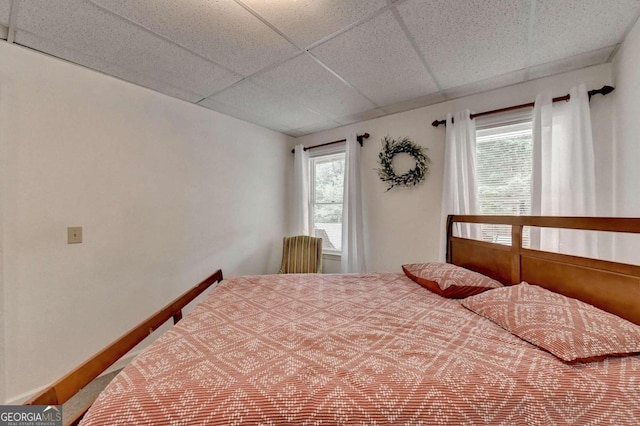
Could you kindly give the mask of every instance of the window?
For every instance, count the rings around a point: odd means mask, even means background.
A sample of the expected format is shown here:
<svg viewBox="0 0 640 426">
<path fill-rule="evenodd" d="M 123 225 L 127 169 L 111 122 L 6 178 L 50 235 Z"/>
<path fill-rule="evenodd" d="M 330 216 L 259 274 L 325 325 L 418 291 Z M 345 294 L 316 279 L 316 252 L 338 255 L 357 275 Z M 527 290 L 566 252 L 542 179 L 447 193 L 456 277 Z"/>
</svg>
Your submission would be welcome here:
<svg viewBox="0 0 640 426">
<path fill-rule="evenodd" d="M 480 214 L 491 215 L 531 215 L 532 136 L 532 125 L 530 117 L 508 123 L 483 125 L 479 121 L 476 133 L 477 174 L 480 206 Z M 503 225 L 482 225 L 482 240 L 505 244 L 511 244 L 511 227 Z M 523 233 L 523 246 L 529 247 L 529 228 L 524 228 Z"/>
<path fill-rule="evenodd" d="M 317 156 L 310 159 L 310 175 L 311 189 L 310 194 L 311 202 L 310 214 L 313 221 L 314 235 L 323 239 L 323 252 L 339 254 L 341 250 L 342 232 L 343 191 L 345 164 L 345 152 L 331 154 Z"/>
</svg>

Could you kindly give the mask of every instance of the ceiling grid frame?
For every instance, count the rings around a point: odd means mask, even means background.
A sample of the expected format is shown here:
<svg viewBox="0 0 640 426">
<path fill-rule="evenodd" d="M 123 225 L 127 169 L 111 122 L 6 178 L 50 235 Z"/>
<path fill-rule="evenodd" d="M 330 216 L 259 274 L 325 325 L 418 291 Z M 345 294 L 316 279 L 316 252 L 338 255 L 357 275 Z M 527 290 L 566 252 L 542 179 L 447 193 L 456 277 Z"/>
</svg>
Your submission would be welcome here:
<svg viewBox="0 0 640 426">
<path fill-rule="evenodd" d="M 579 68 L 612 61 L 621 43 L 640 18 L 640 0 L 616 0 L 614 7 L 597 0 L 567 0 L 557 13 L 549 0 L 520 1 L 517 6 L 493 0 L 457 4 L 456 12 L 469 17 L 468 21 L 454 19 L 445 0 L 328 0 L 321 3 L 314 0 L 291 0 L 269 4 L 251 0 L 233 0 L 216 7 L 212 0 L 166 3 L 161 8 L 152 0 L 141 1 L 130 7 L 125 0 L 50 0 L 42 4 L 6 0 L 0 14 L 0 22 L 7 25 L 7 42 L 26 47 L 131 83 L 211 109 L 217 96 L 238 88 L 245 102 L 243 120 L 252 121 L 252 116 L 263 126 L 278 129 L 295 137 L 363 120 L 400 112 Z M 505 17 L 516 9 L 518 18 L 504 33 L 507 38 L 497 39 L 499 32 L 477 28 L 475 16 L 489 16 L 488 25 L 501 25 L 500 13 Z M 133 35 L 130 53 L 126 43 L 105 44 L 114 38 L 105 31 L 130 28 Z M 547 47 L 549 36 L 547 25 L 563 34 L 562 44 Z M 434 27 L 453 34 L 457 43 L 448 58 L 446 39 Z M 373 29 L 382 22 L 389 26 L 393 21 L 401 28 L 382 32 Z M 350 58 L 364 59 L 365 68 L 342 65 Z M 521 46 L 518 61 L 507 58 L 514 46 Z M 254 106 L 249 88 L 256 84 L 258 102 Z M 503 43 L 508 50 L 484 48 L 490 43 Z M 588 31 L 576 27 L 580 16 L 589 24 Z M 377 42 L 371 35 L 388 34 L 387 43 Z M 73 30 L 87 36 L 74 45 Z M 507 43 L 510 35 L 517 35 L 519 45 Z M 270 112 L 268 100 L 274 100 L 279 107 Z M 475 71 L 460 74 L 452 65 Z M 119 60 L 114 54 L 116 47 L 125 50 Z M 412 19 L 406 10 L 412 10 L 423 21 Z M 403 73 L 393 73 L 393 67 L 404 65 Z M 293 69 L 310 74 L 298 79 Z M 287 119 L 278 119 L 274 111 L 291 116 Z M 91 27 L 93 22 L 96 37 L 81 26 Z M 516 32 L 515 26 L 528 18 L 520 28 L 527 32 Z M 208 16 L 218 24 L 207 28 Z M 393 16 L 375 20 L 388 11 Z M 61 30 L 55 28 L 55 18 L 60 20 Z M 469 52 L 475 42 L 478 53 Z M 240 45 L 248 50 L 229 50 Z M 470 46 L 459 42 L 472 39 Z M 92 12 L 81 4 L 97 8 Z M 445 66 L 433 60 L 443 58 Z M 326 89 L 312 87 L 326 83 Z M 256 59 L 245 56 L 256 52 Z M 72 21 L 70 15 L 84 20 Z M 113 18 L 101 17 L 99 11 Z M 233 97 L 219 97 L 233 102 Z M 442 75 L 447 69 L 456 72 Z M 264 121 L 270 115 L 275 121 Z M 601 14 L 607 22 L 600 23 Z"/>
<path fill-rule="evenodd" d="M 230 73 L 235 74 L 241 77 L 245 77 L 243 75 L 203 55 L 180 44 L 159 33 L 148 28 L 141 24 L 119 14 L 101 5 L 96 3 L 92 0 L 83 0 L 86 2 L 108 14 L 123 20 L 128 23 L 164 41 L 182 49 L 189 53 L 194 55 Z"/>
<path fill-rule="evenodd" d="M 360 25 L 373 19 L 391 8 L 395 7 L 393 3 L 379 9 L 366 17 L 351 24 L 305 47 L 301 47 L 292 40 L 289 36 L 274 25 L 269 22 L 257 12 L 247 5 L 241 0 L 232 0 L 246 10 L 298 49 L 299 52 L 278 62 L 275 62 L 266 67 L 246 76 L 229 86 L 220 90 L 197 102 L 200 103 L 209 98 L 217 95 L 241 83 L 245 80 L 256 77 L 273 69 L 303 54 L 307 54 L 312 59 L 332 75 L 365 98 L 376 107 L 372 109 L 383 108 L 368 97 L 336 72 L 309 51 L 318 46 L 319 46 Z M 397 0 L 396 4 L 404 2 L 406 0 Z M 322 114 L 321 112 L 305 107 L 313 111 Z M 333 121 L 329 117 L 328 121 Z"/>
<path fill-rule="evenodd" d="M 320 39 L 306 47 L 305 50 L 311 50 L 335 38 L 340 35 L 345 33 L 360 25 L 370 21 L 374 19 L 378 16 L 387 11 L 392 9 L 398 4 L 405 2 L 407 0 L 398 0 L 394 3 L 387 0 L 387 6 L 381 8 L 362 19 L 354 22 L 351 24 L 331 34 Z"/>
<path fill-rule="evenodd" d="M 301 48 L 288 36 L 274 25 L 270 23 L 241 0 L 233 0 L 238 4 L 272 29 L 297 48 L 307 55 L 323 68 L 343 83 L 353 90 L 357 92 L 375 106 L 374 109 L 382 107 L 376 103 L 359 90 L 353 85 L 314 55 L 309 51 L 312 47 Z M 376 12 L 360 21 L 357 21 L 340 31 L 335 32 L 329 36 L 322 39 L 322 43 L 324 43 L 351 29 L 356 27 L 362 23 L 367 22 L 386 10 L 389 6 L 380 9 Z M 269 67 L 270 70 L 294 58 L 289 58 Z M 267 70 L 264 69 L 255 73 L 256 75 Z"/>
<path fill-rule="evenodd" d="M 19 43 L 15 42 L 16 45 L 23 47 L 25 47 L 40 53 L 55 57 L 55 58 L 81 67 L 104 75 L 131 84 L 137 84 L 126 80 L 120 77 L 114 76 L 101 71 L 84 65 L 69 59 L 56 56 L 51 54 L 34 48 L 30 48 Z M 177 90 L 187 92 L 193 95 L 197 95 L 197 94 L 187 89 L 181 88 L 176 86 L 171 83 L 160 79 L 156 79 L 161 83 L 172 87 Z M 71 48 L 59 42 L 58 43 L 62 46 L 66 48 Z M 19 30 L 22 32 L 32 34 L 31 32 L 24 30 Z M 34 34 L 34 36 L 39 37 L 38 35 Z"/>
<path fill-rule="evenodd" d="M 244 9 L 275 32 L 299 50 L 303 50 L 291 39 L 283 32 L 264 18 L 250 7 L 240 0 L 232 0 Z"/>
<path fill-rule="evenodd" d="M 12 45 L 15 41 L 16 25 L 17 16 L 19 8 L 19 4 L 20 0 L 9 0 L 10 8 L 9 15 L 9 19 L 7 33 L 7 42 Z"/>
<path fill-rule="evenodd" d="M 537 0 L 530 0 L 529 20 L 528 25 L 527 44 L 527 48 L 525 64 L 525 70 L 524 79 L 525 81 L 529 79 L 530 72 L 531 56 L 533 41 L 534 30 L 537 5 Z"/>
<path fill-rule="evenodd" d="M 395 6 L 396 4 L 401 2 L 391 3 L 393 0 L 387 0 L 390 4 L 394 5 L 392 10 L 394 17 L 399 24 L 406 36 L 414 50 L 427 72 L 435 83 L 438 89 L 438 92 L 443 93 L 445 100 L 447 99 L 446 92 L 443 88 L 436 76 L 432 70 L 428 62 L 420 50 L 415 39 L 407 27 L 406 24 L 400 15 Z"/>
</svg>

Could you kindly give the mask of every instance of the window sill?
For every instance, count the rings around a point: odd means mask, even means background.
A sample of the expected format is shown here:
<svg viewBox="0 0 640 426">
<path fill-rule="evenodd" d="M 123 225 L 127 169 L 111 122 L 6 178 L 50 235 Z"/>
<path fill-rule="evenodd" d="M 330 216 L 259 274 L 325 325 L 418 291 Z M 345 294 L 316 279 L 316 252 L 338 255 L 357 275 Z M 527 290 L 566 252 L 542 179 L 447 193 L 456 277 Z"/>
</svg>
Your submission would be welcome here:
<svg viewBox="0 0 640 426">
<path fill-rule="evenodd" d="M 332 260 L 340 260 L 341 258 L 341 252 L 331 252 L 323 251 L 322 257 L 325 259 Z"/>
</svg>

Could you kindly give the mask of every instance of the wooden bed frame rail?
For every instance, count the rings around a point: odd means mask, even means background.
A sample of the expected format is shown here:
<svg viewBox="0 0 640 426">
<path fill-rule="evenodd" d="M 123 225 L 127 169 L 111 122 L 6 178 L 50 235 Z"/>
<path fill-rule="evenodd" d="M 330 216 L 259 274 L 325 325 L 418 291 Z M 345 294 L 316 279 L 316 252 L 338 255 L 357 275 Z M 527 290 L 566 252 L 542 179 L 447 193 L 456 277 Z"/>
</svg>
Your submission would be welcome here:
<svg viewBox="0 0 640 426">
<path fill-rule="evenodd" d="M 447 222 L 447 262 L 452 263 L 482 273 L 508 285 L 516 284 L 525 281 L 586 302 L 640 325 L 640 266 L 537 250 L 522 247 L 522 235 L 524 226 L 640 234 L 640 218 L 515 216 L 449 215 Z M 490 224 L 511 225 L 511 246 L 453 236 L 453 227 L 455 223 Z"/>
<path fill-rule="evenodd" d="M 153 332 L 172 317 L 176 324 L 182 317 L 182 309 L 189 303 L 213 284 L 222 281 L 223 275 L 221 269 L 217 271 L 197 285 L 177 298 L 106 347 L 78 367 L 68 373 L 28 401 L 23 405 L 58 405 L 63 404 Z M 78 416 L 72 420 L 70 424 L 74 424 L 79 421 L 92 404 L 88 404 Z"/>
</svg>

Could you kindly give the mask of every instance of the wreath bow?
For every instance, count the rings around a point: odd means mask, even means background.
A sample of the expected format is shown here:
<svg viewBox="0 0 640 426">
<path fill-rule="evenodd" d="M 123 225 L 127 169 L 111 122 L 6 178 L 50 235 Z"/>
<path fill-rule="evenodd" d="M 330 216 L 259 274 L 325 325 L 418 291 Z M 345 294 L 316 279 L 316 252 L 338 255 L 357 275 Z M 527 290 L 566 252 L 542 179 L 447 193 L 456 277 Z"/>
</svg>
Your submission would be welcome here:
<svg viewBox="0 0 640 426">
<path fill-rule="evenodd" d="M 379 161 L 380 167 L 377 171 L 381 180 L 389 185 L 387 191 L 391 190 L 394 186 L 404 186 L 409 187 L 417 185 L 423 181 L 428 171 L 428 165 L 431 161 L 428 156 L 423 153 L 424 148 L 416 144 L 406 137 L 399 140 L 395 140 L 385 136 L 382 142 L 382 149 L 379 155 Z M 416 163 L 415 167 L 401 175 L 397 175 L 394 170 L 392 165 L 393 157 L 400 153 L 405 153 L 413 157 Z"/>
</svg>

